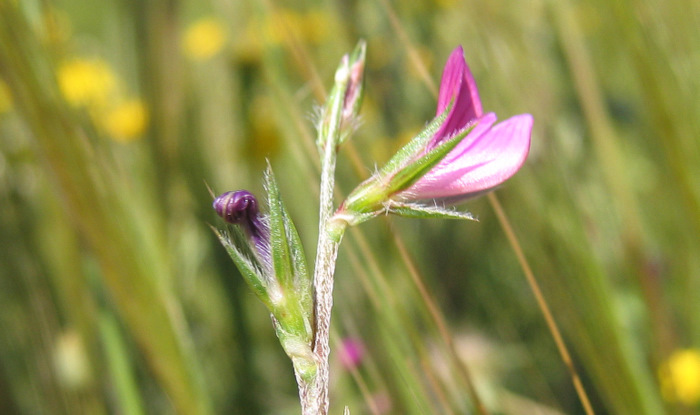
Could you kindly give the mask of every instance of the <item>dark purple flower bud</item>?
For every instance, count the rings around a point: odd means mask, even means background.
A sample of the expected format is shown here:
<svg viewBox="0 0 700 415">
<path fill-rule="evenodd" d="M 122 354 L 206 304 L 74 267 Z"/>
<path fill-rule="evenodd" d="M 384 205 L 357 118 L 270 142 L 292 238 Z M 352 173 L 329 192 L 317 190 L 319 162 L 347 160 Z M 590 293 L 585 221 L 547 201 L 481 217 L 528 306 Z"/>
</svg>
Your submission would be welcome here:
<svg viewBox="0 0 700 415">
<path fill-rule="evenodd" d="M 213 202 L 213 206 L 218 215 L 228 222 L 234 224 L 241 224 L 248 221 L 251 218 L 257 217 L 259 212 L 256 197 L 249 192 L 244 190 L 226 192 L 217 197 Z"/>
<path fill-rule="evenodd" d="M 258 249 L 260 251 L 267 251 L 266 247 L 269 243 L 269 232 L 259 213 L 258 203 L 254 195 L 245 190 L 224 192 L 213 201 L 213 207 L 219 216 L 229 223 L 240 225 L 248 237 Z"/>
</svg>

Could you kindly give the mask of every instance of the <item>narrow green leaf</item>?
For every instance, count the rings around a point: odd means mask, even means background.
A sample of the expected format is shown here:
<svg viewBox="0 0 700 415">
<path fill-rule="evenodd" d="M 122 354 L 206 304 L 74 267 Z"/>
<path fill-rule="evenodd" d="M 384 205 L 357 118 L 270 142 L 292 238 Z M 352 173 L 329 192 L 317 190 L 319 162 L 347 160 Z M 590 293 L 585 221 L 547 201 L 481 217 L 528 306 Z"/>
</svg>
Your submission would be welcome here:
<svg viewBox="0 0 700 415">
<path fill-rule="evenodd" d="M 285 228 L 284 211 L 278 187 L 271 168 L 268 163 L 268 167 L 265 173 L 265 186 L 268 196 L 270 239 L 270 249 L 275 277 L 284 291 L 285 295 L 293 291 L 294 286 L 292 264 L 287 235 Z"/>
<path fill-rule="evenodd" d="M 283 218 L 292 261 L 293 273 L 293 284 L 300 303 L 304 318 L 307 321 L 309 334 L 312 334 L 313 310 L 313 295 L 312 280 L 308 271 L 305 254 L 299 235 L 294 224 L 288 214 L 286 209 L 283 205 Z"/>
<path fill-rule="evenodd" d="M 396 202 L 391 201 L 388 208 L 390 213 L 406 217 L 417 218 L 440 218 L 444 219 L 477 220 L 471 213 L 452 210 L 437 205 L 429 206 Z"/>
</svg>

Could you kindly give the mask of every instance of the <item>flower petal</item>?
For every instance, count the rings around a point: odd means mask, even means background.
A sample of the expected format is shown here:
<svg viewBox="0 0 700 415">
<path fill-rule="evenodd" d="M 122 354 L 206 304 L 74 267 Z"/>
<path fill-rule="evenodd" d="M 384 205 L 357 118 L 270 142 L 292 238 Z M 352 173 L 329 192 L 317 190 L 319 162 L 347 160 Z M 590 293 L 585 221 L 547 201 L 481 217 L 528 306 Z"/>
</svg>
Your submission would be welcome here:
<svg viewBox="0 0 700 415">
<path fill-rule="evenodd" d="M 453 164 L 461 165 L 459 160 L 464 157 L 464 154 L 470 150 L 475 145 L 480 142 L 483 136 L 490 132 L 497 120 L 497 116 L 492 111 L 474 120 L 470 123 L 468 125 L 476 124 L 466 137 L 456 146 L 454 150 L 449 153 L 436 167 L 434 171 L 447 169 Z"/>
<path fill-rule="evenodd" d="M 454 98 L 454 104 L 443 126 L 436 132 L 429 147 L 433 147 L 445 138 L 460 130 L 471 121 L 482 115 L 482 108 L 476 84 L 472 75 L 464 59 L 463 49 L 460 45 L 450 55 L 444 69 L 440 87 L 436 115 L 441 114 L 450 104 Z"/>
<path fill-rule="evenodd" d="M 471 133 L 439 164 L 408 189 L 405 190 L 405 196 L 415 199 L 454 198 L 466 198 L 498 186 L 517 172 L 524 162 L 529 152 L 530 140 L 533 119 L 530 114 L 517 115 L 491 128 L 495 118 L 494 113 L 485 114 Z"/>
</svg>

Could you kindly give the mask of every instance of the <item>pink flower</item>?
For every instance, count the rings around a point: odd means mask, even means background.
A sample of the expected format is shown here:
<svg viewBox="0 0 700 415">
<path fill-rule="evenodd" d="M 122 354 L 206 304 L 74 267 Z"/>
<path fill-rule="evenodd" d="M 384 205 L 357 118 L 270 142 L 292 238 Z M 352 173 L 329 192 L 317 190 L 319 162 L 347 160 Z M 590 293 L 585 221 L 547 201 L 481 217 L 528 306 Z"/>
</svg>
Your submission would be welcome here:
<svg viewBox="0 0 700 415">
<path fill-rule="evenodd" d="M 351 369 L 357 367 L 361 362 L 364 356 L 365 351 L 363 343 L 359 340 L 352 338 L 345 338 L 342 342 L 342 346 L 340 350 L 339 357 L 342 364 L 346 369 Z"/>
<path fill-rule="evenodd" d="M 490 191 L 515 174 L 526 160 L 529 151 L 533 119 L 530 114 L 523 114 L 512 117 L 497 125 L 495 113 L 483 114 L 482 107 L 475 82 L 464 59 L 462 47 L 457 47 L 450 56 L 445 67 L 440 87 L 436 116 L 419 134 L 401 149 L 380 169 L 351 192 L 335 214 L 337 220 L 354 226 L 382 213 L 390 213 L 412 217 L 434 217 L 460 219 L 473 219 L 469 213 L 453 211 L 445 206 Z"/>
<path fill-rule="evenodd" d="M 480 100 L 475 81 L 463 57 L 463 47 L 459 46 L 452 52 L 445 66 L 440 87 L 436 114 L 440 116 L 452 103 L 452 108 L 444 121 L 428 143 L 424 151 L 428 152 L 446 140 L 469 128 L 474 128 L 441 161 L 408 188 L 402 190 L 394 196 L 400 200 L 411 201 L 431 199 L 443 199 L 447 201 L 456 201 L 480 194 L 496 187 L 515 174 L 523 164 L 529 151 L 533 117 L 529 114 L 523 114 L 512 117 L 498 124 L 494 113 L 483 114 Z"/>
</svg>

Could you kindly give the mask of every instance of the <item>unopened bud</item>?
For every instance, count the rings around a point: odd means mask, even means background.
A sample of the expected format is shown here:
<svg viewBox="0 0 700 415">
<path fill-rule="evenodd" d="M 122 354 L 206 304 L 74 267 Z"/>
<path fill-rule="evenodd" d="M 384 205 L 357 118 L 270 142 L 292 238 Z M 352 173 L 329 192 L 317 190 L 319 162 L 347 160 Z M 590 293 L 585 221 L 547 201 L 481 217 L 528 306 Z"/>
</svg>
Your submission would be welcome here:
<svg viewBox="0 0 700 415">
<path fill-rule="evenodd" d="M 363 96 L 364 88 L 364 75 L 366 51 L 366 43 L 362 40 L 357 46 L 350 58 L 349 67 L 349 74 L 347 88 L 345 92 L 342 117 L 343 123 L 352 122 L 354 118 L 358 115 Z"/>
<path fill-rule="evenodd" d="M 240 225 L 248 237 L 258 249 L 260 254 L 268 257 L 269 232 L 261 218 L 259 211 L 257 200 L 253 194 L 245 190 L 224 192 L 213 201 L 213 207 L 219 216 L 229 223 Z"/>
<path fill-rule="evenodd" d="M 350 56 L 348 65 L 347 84 L 344 97 L 341 118 L 339 144 L 342 144 L 359 125 L 358 119 L 359 113 L 363 98 L 364 86 L 364 76 L 366 52 L 366 43 L 361 41 Z"/>
<path fill-rule="evenodd" d="M 343 143 L 358 126 L 358 117 L 363 95 L 365 61 L 366 57 L 366 43 L 361 40 L 351 54 L 344 55 L 335 74 L 335 84 L 321 113 L 318 126 L 319 134 L 317 141 L 319 148 L 324 148 L 329 139 L 335 147 Z"/>
<path fill-rule="evenodd" d="M 240 224 L 258 216 L 258 210 L 257 201 L 254 195 L 247 191 L 243 190 L 226 192 L 216 198 L 213 203 L 213 206 L 218 215 L 228 222 L 234 224 Z"/>
</svg>

